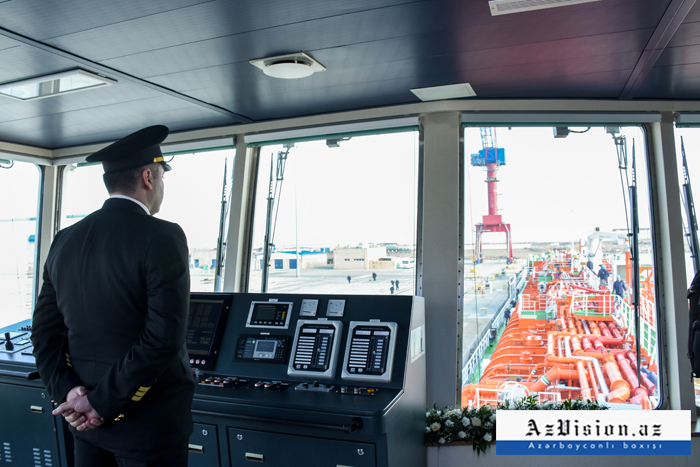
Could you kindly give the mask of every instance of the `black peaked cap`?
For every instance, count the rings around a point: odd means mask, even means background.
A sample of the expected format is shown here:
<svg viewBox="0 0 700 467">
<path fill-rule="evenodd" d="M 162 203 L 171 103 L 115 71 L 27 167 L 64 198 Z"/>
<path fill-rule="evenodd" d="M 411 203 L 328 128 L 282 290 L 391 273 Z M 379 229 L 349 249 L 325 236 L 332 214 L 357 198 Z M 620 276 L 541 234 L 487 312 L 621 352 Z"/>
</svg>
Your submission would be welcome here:
<svg viewBox="0 0 700 467">
<path fill-rule="evenodd" d="M 137 131 L 117 141 L 86 158 L 86 162 L 102 162 L 105 173 L 116 172 L 140 167 L 160 161 L 166 172 L 172 169 L 164 160 L 159 145 L 165 140 L 169 133 L 168 127 L 161 125 L 155 125 Z"/>
</svg>

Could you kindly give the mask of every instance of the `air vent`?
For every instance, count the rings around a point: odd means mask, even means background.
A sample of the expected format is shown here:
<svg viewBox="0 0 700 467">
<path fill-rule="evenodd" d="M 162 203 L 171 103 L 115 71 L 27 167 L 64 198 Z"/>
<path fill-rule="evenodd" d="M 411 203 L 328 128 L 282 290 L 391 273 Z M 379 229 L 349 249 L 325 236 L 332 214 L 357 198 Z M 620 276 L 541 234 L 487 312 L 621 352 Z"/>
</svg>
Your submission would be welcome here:
<svg viewBox="0 0 700 467">
<path fill-rule="evenodd" d="M 600 1 L 602 0 L 491 0 L 489 4 L 492 16 L 515 13 L 564 6 Z"/>
<path fill-rule="evenodd" d="M 259 68 L 267 75 L 272 77 L 286 79 L 295 79 L 307 77 L 316 72 L 325 71 L 325 67 L 303 52 L 298 53 L 249 61 L 250 63 Z"/>
</svg>

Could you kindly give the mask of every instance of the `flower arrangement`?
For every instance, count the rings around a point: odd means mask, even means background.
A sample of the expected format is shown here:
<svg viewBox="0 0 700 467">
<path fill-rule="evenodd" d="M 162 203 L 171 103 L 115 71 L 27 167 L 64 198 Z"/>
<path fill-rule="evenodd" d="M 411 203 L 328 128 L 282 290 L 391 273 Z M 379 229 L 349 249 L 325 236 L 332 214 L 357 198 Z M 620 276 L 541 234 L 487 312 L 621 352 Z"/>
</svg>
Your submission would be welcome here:
<svg viewBox="0 0 700 467">
<path fill-rule="evenodd" d="M 441 409 L 435 407 L 426 413 L 426 442 L 441 445 L 446 443 L 458 441 L 472 442 L 474 450 L 479 454 L 486 451 L 491 441 L 495 439 L 496 425 L 496 411 L 488 405 L 477 408 L 452 409 L 448 407 Z"/>
<path fill-rule="evenodd" d="M 441 445 L 453 442 L 471 442 L 474 450 L 480 455 L 490 447 L 490 443 L 496 439 L 496 410 L 487 404 L 481 407 L 455 408 L 446 407 L 439 410 L 436 405 L 426 413 L 426 442 L 433 445 Z M 560 402 L 547 401 L 542 403 L 538 402 L 538 395 L 532 395 L 517 401 L 504 404 L 499 403 L 497 410 L 608 410 L 607 406 L 600 404 L 596 401 L 585 401 L 581 399 L 567 400 Z"/>
</svg>

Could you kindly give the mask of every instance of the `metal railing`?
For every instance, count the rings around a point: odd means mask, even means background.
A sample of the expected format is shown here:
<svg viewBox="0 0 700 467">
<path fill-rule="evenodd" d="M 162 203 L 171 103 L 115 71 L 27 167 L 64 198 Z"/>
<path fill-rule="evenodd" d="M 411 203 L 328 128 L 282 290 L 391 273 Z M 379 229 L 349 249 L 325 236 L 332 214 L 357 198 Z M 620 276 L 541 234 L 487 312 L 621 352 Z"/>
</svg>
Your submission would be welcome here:
<svg viewBox="0 0 700 467">
<path fill-rule="evenodd" d="M 466 385 L 477 367 L 480 363 L 483 356 L 491 341 L 489 332 L 484 335 L 474 352 L 470 356 L 462 370 L 462 386 Z M 505 319 L 505 309 L 509 306 L 512 299 L 516 296 L 517 292 L 523 285 L 528 274 L 521 274 L 521 277 L 516 287 L 512 288 L 507 300 L 495 316 L 491 322 L 490 329 L 494 329 L 498 330 Z"/>
<path fill-rule="evenodd" d="M 617 296 L 609 295 L 580 295 L 572 297 L 570 309 L 570 314 L 574 316 L 583 316 L 591 318 L 607 318 L 612 317 L 616 309 L 616 300 Z"/>
<path fill-rule="evenodd" d="M 641 297 L 640 306 L 640 328 L 641 334 L 640 345 L 650 357 L 649 365 L 656 364 L 658 340 L 656 328 L 654 324 L 655 308 L 654 303 L 646 298 Z M 618 312 L 624 321 L 623 326 L 628 328 L 631 335 L 636 337 L 635 327 L 634 312 L 633 308 L 623 299 L 616 295 L 616 308 L 620 311 Z"/>
</svg>

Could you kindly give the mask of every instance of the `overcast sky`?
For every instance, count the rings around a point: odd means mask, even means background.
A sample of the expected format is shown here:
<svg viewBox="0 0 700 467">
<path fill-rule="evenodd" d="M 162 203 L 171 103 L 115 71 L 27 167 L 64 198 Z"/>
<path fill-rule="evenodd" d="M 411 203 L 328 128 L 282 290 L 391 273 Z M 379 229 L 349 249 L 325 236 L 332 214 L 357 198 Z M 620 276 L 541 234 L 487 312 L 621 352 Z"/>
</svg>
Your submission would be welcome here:
<svg viewBox="0 0 700 467">
<path fill-rule="evenodd" d="M 294 245 L 296 235 L 300 246 L 326 246 L 386 243 L 413 244 L 415 240 L 416 194 L 418 151 L 417 132 L 351 138 L 336 148 L 327 148 L 324 141 L 300 143 L 290 151 L 281 197 L 275 241 L 277 245 Z M 567 242 L 586 238 L 597 226 L 603 231 L 626 228 L 625 209 L 615 147 L 611 137 L 601 128 L 594 128 L 584 134 L 571 134 L 565 139 L 554 139 L 552 127 L 496 129 L 497 145 L 505 149 L 506 163 L 498 172 L 498 205 L 504 222 L 511 223 L 514 242 L 545 241 Z M 177 156 L 171 163 L 173 170 L 165 178 L 166 195 L 159 217 L 180 223 L 186 231 L 191 248 L 214 248 L 217 241 L 224 159 L 229 156 L 228 177 L 230 181 L 233 159 L 231 151 Z M 16 163 L 12 170 L 0 169 L 0 220 L 36 217 L 39 172 L 31 163 Z M 107 195 L 101 180 L 101 166 L 78 168 L 71 173 L 65 187 L 63 214 L 84 215 L 100 207 Z M 468 128 L 466 132 L 465 224 L 472 227 L 487 212 L 485 168 L 469 166 L 469 155 L 482 148 L 477 128 Z M 255 244 L 260 247 L 262 240 L 271 154 L 276 154 L 282 146 L 261 148 L 255 216 Z M 630 164 L 633 138 L 637 146 L 641 223 L 643 228 L 649 224 L 645 162 L 642 156 L 642 133 L 637 127 L 625 128 Z M 679 130 L 684 136 L 692 180 L 700 188 L 700 129 Z M 0 240 L 5 254 L 18 249 L 14 242 L 26 243 L 28 224 L 0 222 Z M 484 237 L 485 242 L 504 242 L 505 235 L 491 234 Z"/>
</svg>

